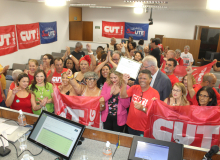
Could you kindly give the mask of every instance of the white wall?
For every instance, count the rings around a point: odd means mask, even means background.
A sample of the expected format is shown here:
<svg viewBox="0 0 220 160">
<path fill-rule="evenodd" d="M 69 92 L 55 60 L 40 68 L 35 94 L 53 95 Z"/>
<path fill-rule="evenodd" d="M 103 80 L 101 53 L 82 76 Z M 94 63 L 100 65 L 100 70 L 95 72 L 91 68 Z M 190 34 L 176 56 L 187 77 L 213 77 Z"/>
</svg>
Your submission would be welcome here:
<svg viewBox="0 0 220 160">
<path fill-rule="evenodd" d="M 10 66 L 14 63 L 27 63 L 28 59 L 31 58 L 36 59 L 40 59 L 40 55 L 47 53 L 56 52 L 60 52 L 61 49 L 65 49 L 66 44 L 69 38 L 69 13 L 68 6 L 63 7 L 59 8 L 53 8 L 45 6 L 44 3 L 29 3 L 25 2 L 5 1 L 1 1 L 0 8 L 0 26 L 4 26 L 18 24 L 26 24 L 38 22 L 48 22 L 57 21 L 57 27 L 58 41 L 53 43 L 39 45 L 29 49 L 18 50 L 18 51 L 11 54 L 5 55 L 0 57 L 0 63 L 4 66 L 9 64 Z"/>
<path fill-rule="evenodd" d="M 154 24 L 149 26 L 148 39 L 155 37 L 155 34 L 159 34 L 164 35 L 168 38 L 193 39 L 195 25 L 203 25 L 213 27 L 220 27 L 220 19 L 219 21 L 220 12 L 200 11 L 183 11 L 157 10 L 153 10 L 153 16 L 152 16 Z M 102 20 L 106 21 L 121 22 L 119 21 L 126 22 L 143 23 L 147 23 L 151 13 L 144 13 L 140 15 L 133 14 L 133 8 L 126 8 L 98 9 L 83 8 L 82 13 L 82 21 L 93 21 L 93 41 L 102 42 L 108 42 L 111 40 L 108 38 L 102 37 Z M 100 29 L 95 29 L 95 26 L 100 26 Z M 119 38 L 116 42 L 120 42 Z M 149 42 L 148 40 L 144 42 Z"/>
</svg>

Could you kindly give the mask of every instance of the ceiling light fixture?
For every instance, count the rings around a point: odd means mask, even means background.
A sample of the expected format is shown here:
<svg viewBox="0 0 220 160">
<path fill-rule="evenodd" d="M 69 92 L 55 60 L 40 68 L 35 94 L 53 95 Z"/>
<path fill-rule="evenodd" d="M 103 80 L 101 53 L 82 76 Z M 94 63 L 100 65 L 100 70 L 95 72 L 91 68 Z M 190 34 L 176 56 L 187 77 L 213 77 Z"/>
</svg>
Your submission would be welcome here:
<svg viewBox="0 0 220 160">
<path fill-rule="evenodd" d="M 70 4 L 70 6 L 95 6 L 97 4 Z"/>
<path fill-rule="evenodd" d="M 124 2 L 132 2 L 132 3 L 136 2 L 143 3 L 156 4 L 168 4 L 168 2 L 166 1 L 132 1 L 124 0 Z"/>
<path fill-rule="evenodd" d="M 134 13 L 137 14 L 142 14 L 143 12 L 143 8 L 137 7 L 135 8 L 134 9 Z"/>
<path fill-rule="evenodd" d="M 112 7 L 104 6 L 88 6 L 91 8 L 110 8 Z"/>
<path fill-rule="evenodd" d="M 66 4 L 66 0 L 45 0 L 45 5 L 55 7 L 65 6 Z"/>
<path fill-rule="evenodd" d="M 207 0 L 207 2 L 206 9 L 213 10 L 220 10 L 220 1 L 218 0 Z"/>
</svg>

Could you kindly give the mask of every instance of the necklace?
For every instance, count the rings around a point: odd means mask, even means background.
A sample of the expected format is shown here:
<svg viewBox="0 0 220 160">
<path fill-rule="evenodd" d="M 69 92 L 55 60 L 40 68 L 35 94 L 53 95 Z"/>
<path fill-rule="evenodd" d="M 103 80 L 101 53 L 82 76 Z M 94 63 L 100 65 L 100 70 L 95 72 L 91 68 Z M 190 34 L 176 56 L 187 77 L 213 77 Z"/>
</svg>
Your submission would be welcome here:
<svg viewBox="0 0 220 160">
<path fill-rule="evenodd" d="M 38 87 L 38 90 L 40 94 L 40 98 L 43 99 L 43 93 L 44 89 L 43 87 L 42 92 Z"/>
</svg>

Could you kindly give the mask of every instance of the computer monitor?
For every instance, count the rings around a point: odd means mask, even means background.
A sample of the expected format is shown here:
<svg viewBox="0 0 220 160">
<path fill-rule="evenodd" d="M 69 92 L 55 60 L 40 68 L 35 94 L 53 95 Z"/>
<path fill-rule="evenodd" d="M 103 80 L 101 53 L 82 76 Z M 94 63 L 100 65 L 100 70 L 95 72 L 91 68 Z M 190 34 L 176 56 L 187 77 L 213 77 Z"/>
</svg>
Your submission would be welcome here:
<svg viewBox="0 0 220 160">
<path fill-rule="evenodd" d="M 129 155 L 128 160 L 164 160 L 182 160 L 183 158 L 183 146 L 184 145 L 171 142 L 162 141 L 154 139 L 147 138 L 138 136 L 134 136 L 132 143 L 132 144 Z"/>
<path fill-rule="evenodd" d="M 79 140 L 83 133 L 85 129 L 85 126 L 56 115 L 48 112 L 47 111 L 43 111 L 39 117 L 35 125 L 27 139 L 32 142 L 39 146 L 43 147 L 44 149 L 48 150 L 53 153 L 64 159 L 65 159 L 69 160 L 72 156 L 73 153 L 77 146 Z"/>
</svg>

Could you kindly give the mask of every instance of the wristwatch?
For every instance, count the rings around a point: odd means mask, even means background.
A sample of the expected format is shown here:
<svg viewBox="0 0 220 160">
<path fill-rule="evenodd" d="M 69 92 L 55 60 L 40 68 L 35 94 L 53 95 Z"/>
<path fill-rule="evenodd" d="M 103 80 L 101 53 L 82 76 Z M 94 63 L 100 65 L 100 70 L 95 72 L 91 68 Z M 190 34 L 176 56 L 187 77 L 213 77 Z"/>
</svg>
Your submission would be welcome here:
<svg viewBox="0 0 220 160">
<path fill-rule="evenodd" d="M 105 105 L 103 104 L 101 105 L 102 109 Z"/>
<path fill-rule="evenodd" d="M 143 109 L 144 113 L 146 110 L 146 108 L 144 106 Z"/>
<path fill-rule="evenodd" d="M 69 57 L 72 57 L 72 55 L 69 55 Z"/>
</svg>

